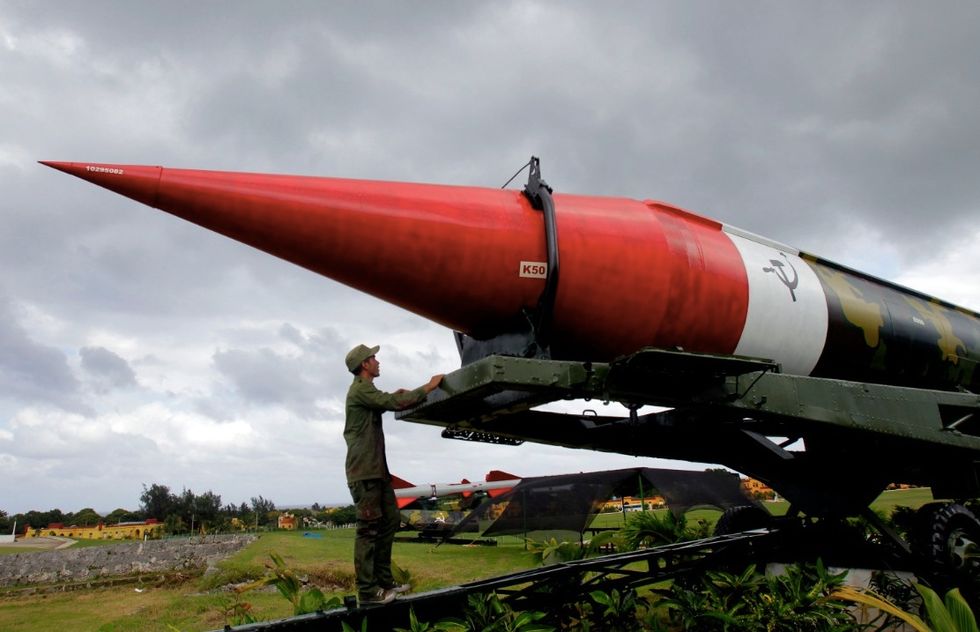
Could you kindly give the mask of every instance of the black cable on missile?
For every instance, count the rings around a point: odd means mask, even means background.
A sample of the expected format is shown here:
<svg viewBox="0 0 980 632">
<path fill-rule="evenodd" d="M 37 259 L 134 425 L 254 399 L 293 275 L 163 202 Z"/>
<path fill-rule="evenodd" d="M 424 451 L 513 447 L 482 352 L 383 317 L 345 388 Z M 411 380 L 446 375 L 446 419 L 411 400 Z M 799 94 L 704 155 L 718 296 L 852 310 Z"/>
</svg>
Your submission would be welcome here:
<svg viewBox="0 0 980 632">
<path fill-rule="evenodd" d="M 507 187 L 517 176 L 529 166 L 530 166 L 535 159 L 533 156 L 528 162 L 524 165 L 500 188 L 503 189 Z"/>
<path fill-rule="evenodd" d="M 559 256 L 557 226 L 554 203 L 551 196 L 552 188 L 541 178 L 539 158 L 532 156 L 529 162 L 530 166 L 529 177 L 523 193 L 529 200 L 534 208 L 543 212 L 545 229 L 547 260 L 547 267 L 545 287 L 539 298 L 534 325 L 534 333 L 538 346 L 543 350 L 549 349 L 551 326 L 553 318 L 554 305 L 559 277 Z"/>
</svg>

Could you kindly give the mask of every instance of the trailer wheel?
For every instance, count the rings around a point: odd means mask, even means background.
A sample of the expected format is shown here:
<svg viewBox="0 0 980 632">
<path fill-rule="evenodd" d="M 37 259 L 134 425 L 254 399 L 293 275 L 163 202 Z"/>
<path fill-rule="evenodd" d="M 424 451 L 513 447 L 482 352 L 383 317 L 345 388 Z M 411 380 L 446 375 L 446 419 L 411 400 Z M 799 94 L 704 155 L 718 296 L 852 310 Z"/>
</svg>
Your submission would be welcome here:
<svg viewBox="0 0 980 632">
<path fill-rule="evenodd" d="M 928 562 L 956 578 L 974 583 L 980 578 L 980 522 L 974 514 L 962 505 L 953 503 L 932 503 L 920 509 L 912 543 L 914 550 Z"/>
<path fill-rule="evenodd" d="M 772 515 L 764 509 L 754 505 L 739 505 L 725 510 L 719 518 L 715 526 L 714 535 L 728 535 L 754 529 L 770 527 L 772 520 Z"/>
</svg>

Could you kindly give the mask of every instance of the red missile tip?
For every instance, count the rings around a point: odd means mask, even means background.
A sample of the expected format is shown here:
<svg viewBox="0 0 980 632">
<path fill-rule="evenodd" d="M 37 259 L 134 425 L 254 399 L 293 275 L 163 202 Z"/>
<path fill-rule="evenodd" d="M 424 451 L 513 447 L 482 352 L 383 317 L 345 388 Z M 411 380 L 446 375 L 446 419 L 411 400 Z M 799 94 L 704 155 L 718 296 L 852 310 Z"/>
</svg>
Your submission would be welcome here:
<svg viewBox="0 0 980 632">
<path fill-rule="evenodd" d="M 91 180 L 86 175 L 86 166 L 97 163 L 84 163 L 61 161 L 54 161 L 40 160 L 39 163 L 43 165 L 83 179 Z"/>
<path fill-rule="evenodd" d="M 43 160 L 38 162 L 43 165 L 73 176 L 90 181 L 96 184 L 102 184 L 93 180 L 86 172 L 86 166 L 93 163 L 83 163 L 63 161 L 51 161 Z"/>
<path fill-rule="evenodd" d="M 86 172 L 86 165 L 90 163 L 83 163 L 60 161 L 38 161 L 40 164 L 79 178 L 90 181 L 96 184 L 103 184 L 90 177 Z"/>
<path fill-rule="evenodd" d="M 39 163 L 103 187 L 151 206 L 156 206 L 159 181 L 162 171 L 161 167 L 96 163 L 48 161 L 39 161 Z"/>
<path fill-rule="evenodd" d="M 84 179 L 92 180 L 91 175 L 102 173 L 122 173 L 125 165 L 112 165 L 100 163 L 53 161 L 42 160 L 37 162 L 41 164 Z"/>
</svg>

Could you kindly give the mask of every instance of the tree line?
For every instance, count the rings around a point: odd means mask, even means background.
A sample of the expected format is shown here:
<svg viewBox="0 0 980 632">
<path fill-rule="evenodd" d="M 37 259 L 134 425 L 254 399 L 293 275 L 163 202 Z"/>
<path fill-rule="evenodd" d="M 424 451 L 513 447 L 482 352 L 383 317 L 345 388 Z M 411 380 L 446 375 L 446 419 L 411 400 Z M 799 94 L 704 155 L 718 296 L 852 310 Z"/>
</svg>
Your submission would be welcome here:
<svg viewBox="0 0 980 632">
<path fill-rule="evenodd" d="M 76 512 L 64 512 L 59 509 L 44 511 L 32 511 L 10 515 L 0 508 L 0 533 L 9 533 L 16 520 L 17 532 L 22 532 L 25 526 L 42 529 L 53 523 L 81 526 L 95 526 L 101 523 L 109 525 L 132 521 L 141 521 L 153 518 L 163 522 L 165 533 L 178 534 L 276 528 L 279 516 L 285 512 L 277 508 L 274 502 L 261 496 L 252 497 L 249 502 L 222 504 L 221 496 L 209 490 L 200 495 L 184 488 L 179 494 L 172 492 L 168 486 L 155 483 L 149 486 L 144 484 L 139 500 L 139 509 L 135 511 L 119 508 L 105 515 L 100 514 L 91 508 L 84 508 Z M 350 524 L 356 519 L 353 505 L 342 507 L 321 507 L 315 503 L 310 509 L 289 509 L 289 513 L 296 516 L 298 527 L 303 528 L 326 524 Z"/>
</svg>

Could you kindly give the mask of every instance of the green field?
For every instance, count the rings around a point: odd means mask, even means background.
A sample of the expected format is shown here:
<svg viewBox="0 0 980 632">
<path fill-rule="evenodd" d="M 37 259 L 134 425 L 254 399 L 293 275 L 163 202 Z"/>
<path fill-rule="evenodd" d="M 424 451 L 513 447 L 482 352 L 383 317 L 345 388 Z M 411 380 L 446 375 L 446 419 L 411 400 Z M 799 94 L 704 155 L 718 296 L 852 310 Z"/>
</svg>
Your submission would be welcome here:
<svg viewBox="0 0 980 632">
<path fill-rule="evenodd" d="M 93 590 L 35 595 L 0 594 L 0 631 L 60 632 L 66 630 L 138 631 L 207 630 L 220 629 L 229 621 L 222 612 L 233 603 L 230 593 L 219 588 L 229 582 L 241 582 L 263 576 L 271 551 L 282 555 L 288 565 L 321 586 L 326 593 L 340 596 L 353 593 L 353 571 L 352 558 L 354 530 L 319 531 L 321 538 L 308 538 L 297 532 L 276 532 L 265 534 L 256 542 L 221 564 L 218 573 L 164 587 L 132 585 Z M 516 538 L 502 538 L 497 547 L 419 544 L 396 542 L 393 559 L 411 574 L 416 590 L 424 591 L 528 568 L 534 564 L 531 553 L 525 551 L 522 541 Z M 247 593 L 246 598 L 261 619 L 283 618 L 292 614 L 291 605 L 275 591 Z"/>
<path fill-rule="evenodd" d="M 230 593 L 221 586 L 262 576 L 271 551 L 283 556 L 287 564 L 333 595 L 351 594 L 353 575 L 352 555 L 354 530 L 319 531 L 320 538 L 308 538 L 297 532 L 276 532 L 265 534 L 256 542 L 221 563 L 217 573 L 163 586 L 135 584 L 111 588 L 29 595 L 0 592 L 0 631 L 60 632 L 64 629 L 115 632 L 144 630 L 170 632 L 220 629 L 230 621 L 223 612 L 233 603 Z M 535 562 L 520 538 L 502 537 L 495 547 L 442 545 L 396 542 L 393 556 L 396 563 L 410 572 L 416 591 L 424 591 L 530 568 Z M 291 616 L 291 605 L 275 591 L 247 593 L 245 597 L 261 620 Z M 927 488 L 884 493 L 872 507 L 887 513 L 897 505 L 918 506 L 933 499 Z M 597 527 L 620 527 L 623 523 L 622 513 L 601 514 L 593 524 Z M 694 510 L 687 516 L 690 522 L 702 519 L 714 522 L 720 513 L 712 510 Z M 785 504 L 769 502 L 770 510 L 777 514 L 785 513 Z M 0 547 L 0 553 L 11 552 L 9 547 Z"/>
</svg>

